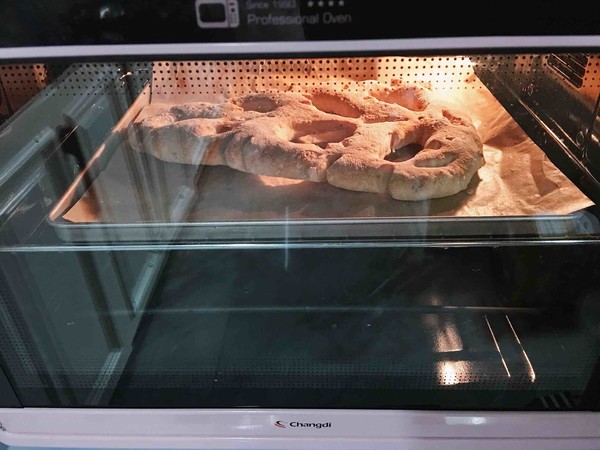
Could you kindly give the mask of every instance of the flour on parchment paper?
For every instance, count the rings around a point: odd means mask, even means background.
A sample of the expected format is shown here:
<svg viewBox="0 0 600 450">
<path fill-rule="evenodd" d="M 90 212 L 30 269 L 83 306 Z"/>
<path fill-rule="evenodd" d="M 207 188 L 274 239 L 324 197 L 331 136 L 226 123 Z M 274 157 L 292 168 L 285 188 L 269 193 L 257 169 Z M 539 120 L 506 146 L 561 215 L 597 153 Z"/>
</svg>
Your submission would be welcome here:
<svg viewBox="0 0 600 450">
<path fill-rule="evenodd" d="M 554 166 L 544 153 L 525 133 L 477 78 L 473 75 L 466 81 L 467 87 L 439 91 L 459 103 L 472 119 L 483 141 L 486 163 L 477 173 L 466 190 L 450 197 L 418 202 L 405 202 L 392 199 L 386 195 L 346 191 L 326 184 L 249 174 L 224 167 L 202 167 L 197 170 L 176 164 L 164 163 L 149 156 L 133 154 L 126 158 L 116 154 L 85 195 L 63 217 L 74 222 L 98 222 L 123 223 L 172 220 L 170 211 L 179 188 L 196 188 L 197 198 L 185 221 L 275 220 L 288 219 L 432 216 L 521 216 L 566 214 L 583 209 L 593 204 L 573 183 Z M 143 172 L 143 187 L 139 181 L 140 177 L 132 177 L 133 166 Z M 157 113 L 156 105 L 141 114 Z M 116 151 L 129 151 L 124 148 Z"/>
</svg>

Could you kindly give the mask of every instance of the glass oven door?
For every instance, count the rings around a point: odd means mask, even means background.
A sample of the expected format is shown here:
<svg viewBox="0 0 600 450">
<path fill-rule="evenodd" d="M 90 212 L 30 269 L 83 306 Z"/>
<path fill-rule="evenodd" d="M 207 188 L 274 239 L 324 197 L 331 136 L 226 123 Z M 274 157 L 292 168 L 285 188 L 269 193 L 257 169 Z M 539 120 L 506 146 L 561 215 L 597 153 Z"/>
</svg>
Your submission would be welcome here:
<svg viewBox="0 0 600 450">
<path fill-rule="evenodd" d="M 599 407 L 600 365 L 600 230 L 596 170 L 586 155 L 598 150 L 593 129 L 571 142 L 559 137 L 542 117 L 554 117 L 551 97 L 537 111 L 531 89 L 552 87 L 556 100 L 569 98 L 579 125 L 593 124 L 599 84 L 592 75 L 599 55 L 588 54 L 579 87 L 546 65 L 557 57 L 549 54 L 390 56 L 273 59 L 82 62 L 2 65 L 0 73 L 4 93 L 16 103 L 0 129 L 0 389 L 9 384 L 14 395 L 1 396 L 4 406 L 124 408 L 259 408 L 523 411 L 594 411 Z M 411 185 L 380 190 L 380 180 L 399 179 L 408 164 L 413 164 Z M 324 174 L 338 161 L 347 161 L 341 176 Z M 437 192 L 433 173 L 448 182 Z M 453 164 L 467 157 L 472 171 Z M 376 146 L 387 146 L 387 151 L 372 157 Z"/>
</svg>

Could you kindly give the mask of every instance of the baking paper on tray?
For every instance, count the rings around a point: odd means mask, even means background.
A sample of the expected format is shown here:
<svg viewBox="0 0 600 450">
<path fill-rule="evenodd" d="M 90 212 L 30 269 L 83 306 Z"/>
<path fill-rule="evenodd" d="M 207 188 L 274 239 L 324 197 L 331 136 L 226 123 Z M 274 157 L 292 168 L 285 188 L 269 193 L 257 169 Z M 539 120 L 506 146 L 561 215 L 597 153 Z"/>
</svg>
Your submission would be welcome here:
<svg viewBox="0 0 600 450">
<path fill-rule="evenodd" d="M 86 192 L 62 217 L 68 221 L 82 223 L 195 222 L 354 218 L 437 216 L 522 216 L 568 214 L 588 207 L 593 204 L 572 182 L 555 167 L 545 154 L 524 132 L 474 74 L 458 89 L 446 89 L 442 92 L 460 105 L 471 117 L 483 141 L 486 164 L 476 174 L 466 190 L 450 197 L 416 202 L 397 201 L 386 195 L 346 191 L 327 184 L 248 174 L 225 167 L 196 167 L 164 162 L 150 156 L 136 153 L 125 144 L 116 150 L 111 160 Z M 160 111 L 160 105 L 150 105 L 139 117 Z M 188 199 L 185 209 L 181 207 L 181 198 Z"/>
</svg>

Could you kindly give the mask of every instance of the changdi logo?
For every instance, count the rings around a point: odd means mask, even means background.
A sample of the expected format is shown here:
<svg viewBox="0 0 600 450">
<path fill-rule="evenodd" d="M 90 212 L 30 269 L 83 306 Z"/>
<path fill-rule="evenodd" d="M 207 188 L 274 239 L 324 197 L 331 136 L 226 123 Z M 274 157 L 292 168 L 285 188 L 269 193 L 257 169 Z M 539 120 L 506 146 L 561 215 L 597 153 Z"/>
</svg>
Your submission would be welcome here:
<svg viewBox="0 0 600 450">
<path fill-rule="evenodd" d="M 274 426 L 281 428 L 314 428 L 318 429 L 327 428 L 331 428 L 332 426 L 331 422 L 312 423 L 310 422 L 299 422 L 297 421 L 287 422 L 279 420 L 274 422 Z"/>
</svg>

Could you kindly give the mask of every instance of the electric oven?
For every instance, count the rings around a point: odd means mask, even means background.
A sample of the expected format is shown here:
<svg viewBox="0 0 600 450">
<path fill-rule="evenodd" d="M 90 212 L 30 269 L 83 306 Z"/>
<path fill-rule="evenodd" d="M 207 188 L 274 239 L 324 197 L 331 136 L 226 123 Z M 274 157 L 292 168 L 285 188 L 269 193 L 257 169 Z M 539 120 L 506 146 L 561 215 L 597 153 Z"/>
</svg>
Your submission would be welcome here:
<svg viewBox="0 0 600 450">
<path fill-rule="evenodd" d="M 422 6 L 404 14 L 355 0 L 62 1 L 4 6 L 0 60 L 0 442 L 14 446 L 177 448 L 509 448 L 600 449 L 600 38 L 596 14 L 541 1 L 533 13 L 497 7 L 492 14 L 450 5 Z"/>
</svg>

